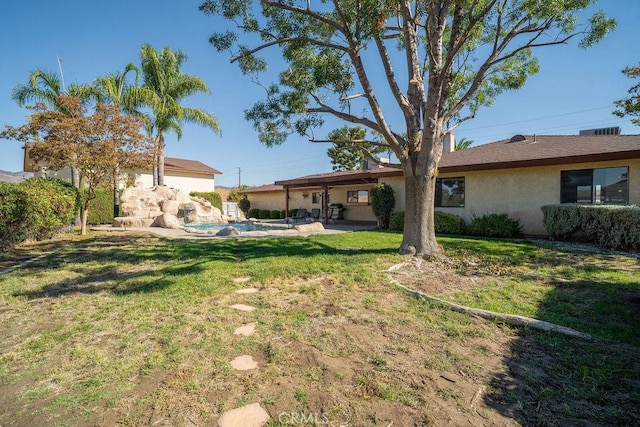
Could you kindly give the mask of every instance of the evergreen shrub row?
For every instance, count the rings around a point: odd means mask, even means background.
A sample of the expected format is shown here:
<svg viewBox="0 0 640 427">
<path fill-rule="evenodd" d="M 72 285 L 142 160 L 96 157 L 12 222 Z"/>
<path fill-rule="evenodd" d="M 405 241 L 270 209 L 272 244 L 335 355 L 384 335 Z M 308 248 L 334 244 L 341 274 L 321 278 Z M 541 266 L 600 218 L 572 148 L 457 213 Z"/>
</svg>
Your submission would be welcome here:
<svg viewBox="0 0 640 427">
<path fill-rule="evenodd" d="M 567 204 L 560 205 L 546 205 L 541 208 L 544 216 L 544 225 L 551 238 L 558 240 L 576 240 L 595 244 L 602 247 L 621 250 L 640 250 L 640 206 L 589 205 Z"/>
<path fill-rule="evenodd" d="M 472 222 L 467 225 L 463 219 L 456 215 L 438 211 L 435 211 L 434 224 L 436 234 L 443 234 L 462 235 L 466 234 L 487 237 L 516 237 L 521 234 L 522 228 L 518 220 L 512 219 L 506 214 L 488 214 L 480 216 L 474 216 Z M 404 211 L 400 211 L 391 213 L 389 230 L 403 232 L 404 220 Z"/>
<path fill-rule="evenodd" d="M 73 186 L 58 179 L 38 178 L 33 178 L 20 183 L 0 183 L 0 250 L 5 251 L 11 249 L 17 244 L 25 240 L 42 240 L 51 238 L 71 225 L 78 206 L 78 192 Z"/>
</svg>

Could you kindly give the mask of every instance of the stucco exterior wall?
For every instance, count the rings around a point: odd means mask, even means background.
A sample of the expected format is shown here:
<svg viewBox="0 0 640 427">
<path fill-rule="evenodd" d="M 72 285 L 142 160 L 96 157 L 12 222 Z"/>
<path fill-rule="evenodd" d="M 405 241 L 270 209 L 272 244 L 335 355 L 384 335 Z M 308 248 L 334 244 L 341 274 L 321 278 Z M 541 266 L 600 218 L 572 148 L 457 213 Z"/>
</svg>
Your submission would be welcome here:
<svg viewBox="0 0 640 427">
<path fill-rule="evenodd" d="M 530 235 L 547 235 L 543 222 L 543 215 L 540 208 L 544 205 L 560 203 L 560 179 L 561 171 L 625 166 L 629 166 L 629 204 L 640 204 L 640 160 L 623 160 L 617 161 L 512 169 L 443 174 L 439 176 L 443 178 L 465 177 L 465 207 L 437 208 L 439 210 L 460 216 L 468 222 L 475 216 L 493 213 L 505 213 L 514 218 L 518 218 L 522 224 L 524 233 Z"/>
<path fill-rule="evenodd" d="M 211 192 L 215 191 L 215 175 L 209 176 L 205 176 L 197 174 L 188 174 L 186 173 L 179 175 L 169 172 L 165 172 L 164 180 L 166 186 L 177 189 L 187 194 L 191 192 Z M 140 182 L 144 188 L 149 188 L 153 186 L 153 177 L 151 173 L 138 174 L 136 176 L 136 181 Z"/>
</svg>

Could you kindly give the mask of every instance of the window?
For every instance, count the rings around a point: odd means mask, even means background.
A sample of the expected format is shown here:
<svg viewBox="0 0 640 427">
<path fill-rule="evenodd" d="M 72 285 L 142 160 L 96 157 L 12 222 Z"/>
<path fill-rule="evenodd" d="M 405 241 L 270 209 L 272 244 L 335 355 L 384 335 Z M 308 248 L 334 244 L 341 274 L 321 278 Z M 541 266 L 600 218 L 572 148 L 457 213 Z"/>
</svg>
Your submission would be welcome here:
<svg viewBox="0 0 640 427">
<path fill-rule="evenodd" d="M 586 169 L 581 170 L 561 171 L 561 203 L 598 204 L 628 204 L 629 197 L 628 178 L 628 167 L 618 167 L 614 168 Z"/>
<path fill-rule="evenodd" d="M 369 190 L 358 190 L 356 191 L 347 191 L 347 203 L 354 204 L 369 204 Z"/>
<path fill-rule="evenodd" d="M 312 195 L 312 204 L 320 204 L 321 202 L 321 193 L 317 192 L 313 192 Z"/>
<path fill-rule="evenodd" d="M 455 178 L 440 178 L 436 179 L 435 200 L 435 207 L 464 207 L 465 201 L 465 181 L 464 177 L 459 177 Z"/>
</svg>

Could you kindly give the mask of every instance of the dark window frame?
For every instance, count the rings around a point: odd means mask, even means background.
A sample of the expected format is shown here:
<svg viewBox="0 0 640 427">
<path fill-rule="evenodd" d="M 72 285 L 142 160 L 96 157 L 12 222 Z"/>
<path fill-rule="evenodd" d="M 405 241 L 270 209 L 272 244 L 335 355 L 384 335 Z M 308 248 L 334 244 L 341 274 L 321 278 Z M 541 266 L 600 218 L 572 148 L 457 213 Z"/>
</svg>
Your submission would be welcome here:
<svg viewBox="0 0 640 427">
<path fill-rule="evenodd" d="M 445 207 L 449 208 L 454 207 L 459 207 L 464 208 L 465 206 L 466 192 L 465 179 L 464 175 L 459 177 L 438 178 L 436 179 L 435 194 L 435 198 L 434 203 L 435 207 Z M 458 181 L 454 184 L 457 188 L 458 194 L 446 193 L 449 196 L 445 199 L 444 189 L 447 187 L 451 189 L 454 188 L 454 185 L 444 185 L 448 181 Z M 455 204 L 455 196 L 462 200 Z"/>
<path fill-rule="evenodd" d="M 572 203 L 590 205 L 629 205 L 629 167 L 627 166 L 600 168 L 568 170 L 561 171 L 560 184 L 560 204 Z"/>
<path fill-rule="evenodd" d="M 370 194 L 368 189 L 366 190 L 347 190 L 347 204 L 351 204 L 368 205 L 370 202 Z M 366 197 L 363 195 L 366 194 Z"/>
</svg>

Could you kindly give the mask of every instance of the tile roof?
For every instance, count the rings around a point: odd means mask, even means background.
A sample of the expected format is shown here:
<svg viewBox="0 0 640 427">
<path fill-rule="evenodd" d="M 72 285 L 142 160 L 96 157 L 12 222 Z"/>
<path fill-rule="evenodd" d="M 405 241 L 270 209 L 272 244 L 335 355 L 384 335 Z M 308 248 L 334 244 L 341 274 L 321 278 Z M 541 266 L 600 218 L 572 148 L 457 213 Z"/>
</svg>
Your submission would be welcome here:
<svg viewBox="0 0 640 427">
<path fill-rule="evenodd" d="M 539 135 L 526 135 L 524 139 L 516 137 L 445 154 L 440 161 L 439 170 L 445 172 L 498 169 L 533 166 L 538 166 L 636 158 L 640 158 L 640 135 L 557 135 L 553 136 Z"/>
<path fill-rule="evenodd" d="M 202 163 L 198 161 L 167 157 L 165 157 L 165 170 L 170 171 L 176 171 L 197 173 L 210 175 L 221 174 L 223 173 Z"/>
<path fill-rule="evenodd" d="M 640 159 L 640 135 L 518 135 L 511 138 L 458 151 L 443 154 L 438 168 L 441 173 L 528 167 L 626 159 Z M 274 185 L 293 187 L 327 185 L 354 184 L 361 182 L 377 182 L 377 178 L 402 175 L 402 169 L 383 167 L 369 170 L 347 171 L 308 175 L 288 180 L 276 181 Z"/>
</svg>

